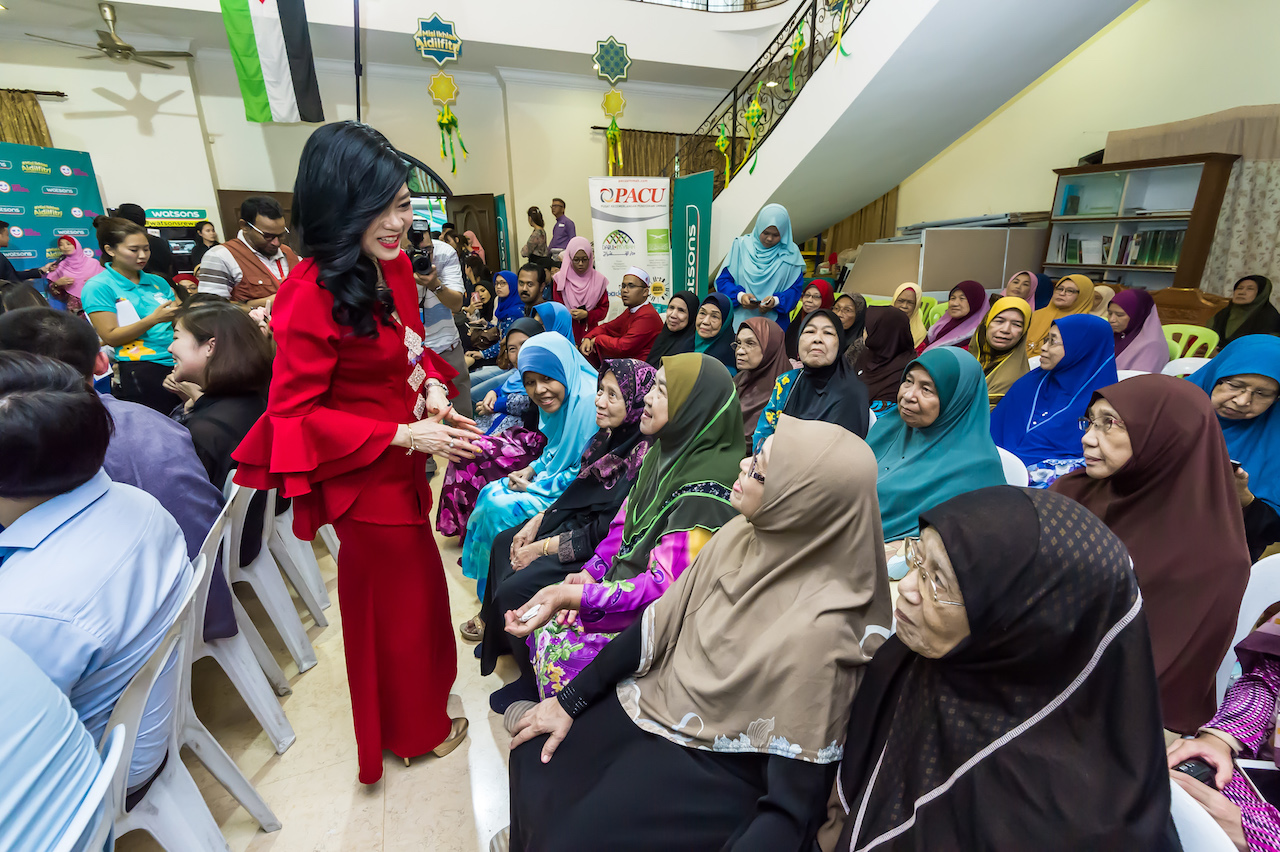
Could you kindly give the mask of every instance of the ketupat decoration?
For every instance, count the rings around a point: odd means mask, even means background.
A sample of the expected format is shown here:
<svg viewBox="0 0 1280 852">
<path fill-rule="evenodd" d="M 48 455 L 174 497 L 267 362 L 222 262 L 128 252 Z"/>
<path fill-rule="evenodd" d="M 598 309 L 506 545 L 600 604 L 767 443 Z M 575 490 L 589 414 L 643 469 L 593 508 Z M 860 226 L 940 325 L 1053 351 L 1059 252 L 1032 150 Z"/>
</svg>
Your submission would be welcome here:
<svg viewBox="0 0 1280 852">
<path fill-rule="evenodd" d="M 789 79 L 789 90 L 795 93 L 795 85 L 794 78 L 796 63 L 806 44 L 804 32 L 804 26 L 805 22 L 802 18 L 796 32 L 791 41 L 792 54 L 791 59 Z"/>
<path fill-rule="evenodd" d="M 623 166 L 621 143 L 620 145 L 621 131 L 615 118 L 623 113 L 626 103 L 625 98 L 621 92 L 615 88 L 611 88 L 605 95 L 602 101 L 602 110 L 611 117 L 611 122 L 606 131 L 606 137 L 608 149 L 608 167 L 610 177 L 614 174 L 615 155 L 618 167 Z"/>
<path fill-rule="evenodd" d="M 731 176 L 731 164 L 729 152 L 730 141 L 725 124 L 722 121 L 719 126 L 720 133 L 713 146 L 725 156 L 725 188 L 729 184 Z"/>
<path fill-rule="evenodd" d="M 847 26 L 849 12 L 854 0 L 834 0 L 831 7 L 832 12 L 838 11 L 840 16 L 840 20 L 836 30 L 836 41 L 837 53 L 835 61 L 838 65 L 838 60 L 840 55 L 849 56 L 850 54 L 842 47 L 842 38 L 844 30 Z"/>
<path fill-rule="evenodd" d="M 456 101 L 459 90 L 452 76 L 441 71 L 432 78 L 428 90 L 432 97 L 433 101 L 441 105 L 437 118 L 437 123 L 441 133 L 441 159 L 451 161 L 451 174 L 456 174 L 456 155 L 454 149 L 454 136 L 457 135 L 457 144 L 461 149 L 465 160 L 468 154 L 460 132 L 459 121 L 448 105 Z"/>
<path fill-rule="evenodd" d="M 751 157 L 754 146 L 757 127 L 764 115 L 764 110 L 760 102 L 760 92 L 764 82 L 760 80 L 757 84 L 757 89 L 750 104 L 743 114 L 749 128 L 749 137 L 748 144 L 743 161 L 738 167 L 739 171 Z M 748 170 L 749 174 L 753 174 L 756 163 L 754 160 Z M 756 152 L 756 160 L 758 160 L 758 152 Z"/>
</svg>

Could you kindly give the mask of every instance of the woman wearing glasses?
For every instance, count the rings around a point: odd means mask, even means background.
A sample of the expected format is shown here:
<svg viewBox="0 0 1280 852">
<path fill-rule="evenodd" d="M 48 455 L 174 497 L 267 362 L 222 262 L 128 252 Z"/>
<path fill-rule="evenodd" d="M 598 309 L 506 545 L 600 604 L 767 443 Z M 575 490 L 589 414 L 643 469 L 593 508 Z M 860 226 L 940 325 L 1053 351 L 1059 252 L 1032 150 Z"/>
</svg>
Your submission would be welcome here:
<svg viewBox="0 0 1280 852">
<path fill-rule="evenodd" d="M 1248 335 L 1230 343 L 1208 364 L 1190 376 L 1189 380 L 1208 394 L 1226 441 L 1230 457 L 1238 464 L 1234 472 L 1237 492 L 1243 507 L 1246 535 L 1252 561 L 1257 561 L 1267 547 L 1280 540 L 1280 414 L 1274 405 L 1280 390 L 1280 339 L 1270 335 Z"/>
<path fill-rule="evenodd" d="M 753 435 L 761 415 L 773 392 L 778 377 L 792 368 L 785 350 L 785 334 L 777 324 L 763 317 L 748 318 L 739 330 L 733 345 L 737 370 L 734 380 L 742 410 L 746 445 L 751 447 Z"/>
<path fill-rule="evenodd" d="M 841 820 L 822 847 L 865 850 L 1136 850 L 1170 852 L 1181 849 L 1170 815 L 1170 792 L 1144 607 L 1123 543 L 1089 512 L 1058 495 L 1004 485 L 968 493 L 921 513 L 922 537 L 909 548 L 911 570 L 898 586 L 895 634 L 875 653 L 853 702 L 838 786 Z"/>
<path fill-rule="evenodd" d="M 1145 601 L 1166 729 L 1193 735 L 1215 712 L 1215 674 L 1232 638 L 1251 565 L 1229 457 L 1211 402 L 1188 381 L 1151 373 L 1127 379 L 1092 393 L 1082 441 L 1086 469 L 1060 478 L 1051 489 L 1078 501 L 1105 523 L 1126 545 Z"/>
<path fill-rule="evenodd" d="M 516 723 L 510 763 L 511 799 L 510 849 L 606 849 L 617 852 L 663 849 L 797 851 L 814 849 L 845 742 L 848 712 L 867 665 L 891 629 L 890 601 L 874 491 L 874 461 L 862 441 L 835 425 L 785 417 L 756 457 L 740 460 L 731 500 L 740 515 L 722 527 L 681 579 L 558 694 L 525 713 Z"/>
<path fill-rule="evenodd" d="M 1054 323 L 1065 316 L 1092 313 L 1093 307 L 1094 283 L 1084 275 L 1074 274 L 1060 279 L 1054 287 L 1053 294 L 1049 304 L 1033 313 L 1027 335 L 1028 355 L 1033 357 L 1039 354 Z"/>
</svg>

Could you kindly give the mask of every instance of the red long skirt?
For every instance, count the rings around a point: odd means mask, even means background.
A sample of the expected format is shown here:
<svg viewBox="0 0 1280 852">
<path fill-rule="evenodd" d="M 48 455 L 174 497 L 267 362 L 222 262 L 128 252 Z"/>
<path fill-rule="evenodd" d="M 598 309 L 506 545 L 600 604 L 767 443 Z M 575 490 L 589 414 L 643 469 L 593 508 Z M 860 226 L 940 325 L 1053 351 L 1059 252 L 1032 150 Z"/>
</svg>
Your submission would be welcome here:
<svg viewBox="0 0 1280 852">
<path fill-rule="evenodd" d="M 457 660 L 446 581 L 441 558 L 429 524 L 385 525 L 349 520 L 347 515 L 333 523 L 341 543 L 338 561 L 338 592 L 361 783 L 374 784 L 383 774 L 383 749 L 402 757 L 414 757 L 431 751 L 448 737 L 452 726 L 446 705 L 456 674 Z"/>
</svg>

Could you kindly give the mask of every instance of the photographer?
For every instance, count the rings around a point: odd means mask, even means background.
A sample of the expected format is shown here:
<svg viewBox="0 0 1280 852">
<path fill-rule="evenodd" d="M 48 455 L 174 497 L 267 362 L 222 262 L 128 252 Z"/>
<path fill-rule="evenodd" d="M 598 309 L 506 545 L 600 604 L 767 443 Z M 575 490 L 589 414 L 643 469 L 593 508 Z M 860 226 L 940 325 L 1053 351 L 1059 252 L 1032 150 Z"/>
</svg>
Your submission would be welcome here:
<svg viewBox="0 0 1280 852">
<path fill-rule="evenodd" d="M 464 357 L 464 348 L 453 318 L 453 313 L 462 309 L 465 293 L 460 262 L 456 251 L 444 241 L 432 241 L 429 232 L 412 229 L 408 233 L 409 247 L 408 252 L 412 262 L 424 328 L 424 344 L 458 371 L 458 377 L 452 380 L 459 393 L 453 402 L 458 411 L 471 411 L 469 372 Z"/>
</svg>

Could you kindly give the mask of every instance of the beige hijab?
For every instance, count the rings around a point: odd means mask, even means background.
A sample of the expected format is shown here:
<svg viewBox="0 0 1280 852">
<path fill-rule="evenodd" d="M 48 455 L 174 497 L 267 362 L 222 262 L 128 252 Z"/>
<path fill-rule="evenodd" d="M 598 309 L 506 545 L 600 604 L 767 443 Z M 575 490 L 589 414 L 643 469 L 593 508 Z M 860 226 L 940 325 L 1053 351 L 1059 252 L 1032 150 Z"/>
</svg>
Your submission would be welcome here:
<svg viewBox="0 0 1280 852">
<path fill-rule="evenodd" d="M 764 753 L 825 764 L 840 761 L 849 710 L 866 665 L 888 635 L 892 624 L 891 602 L 876 491 L 876 459 L 863 441 L 837 425 L 782 415 L 773 439 L 761 507 L 751 521 L 739 515 L 720 529 L 671 589 L 644 612 L 642 660 L 636 677 L 618 685 L 620 702 L 640 728 L 687 747 L 714 751 Z"/>
<path fill-rule="evenodd" d="M 1105 319 L 1108 318 L 1108 307 L 1115 295 L 1114 289 L 1106 285 L 1096 285 L 1094 293 L 1096 298 L 1102 296 L 1097 308 L 1090 312 Z"/>
<path fill-rule="evenodd" d="M 1062 317 L 1075 314 L 1090 314 L 1092 310 L 1095 285 L 1089 277 L 1079 274 L 1071 274 L 1059 280 L 1056 286 L 1068 280 L 1074 283 L 1080 291 L 1071 309 L 1063 310 L 1051 304 L 1034 312 L 1026 338 L 1029 356 L 1038 356 L 1041 348 L 1053 324 Z"/>
<path fill-rule="evenodd" d="M 927 335 L 927 330 L 922 317 L 922 302 L 923 296 L 921 288 L 916 284 L 909 281 L 900 285 L 895 291 L 891 301 L 891 306 L 903 292 L 909 289 L 914 292 L 916 300 L 915 308 L 909 315 L 913 343 L 918 347 Z"/>
</svg>

